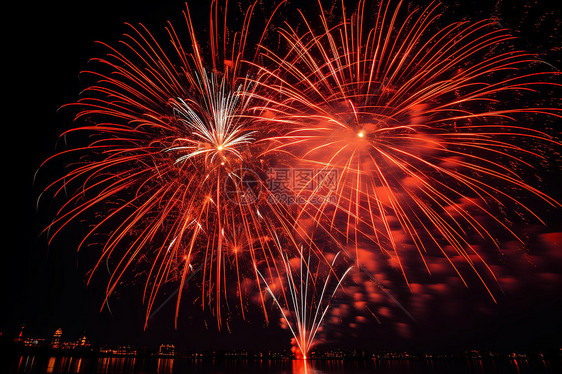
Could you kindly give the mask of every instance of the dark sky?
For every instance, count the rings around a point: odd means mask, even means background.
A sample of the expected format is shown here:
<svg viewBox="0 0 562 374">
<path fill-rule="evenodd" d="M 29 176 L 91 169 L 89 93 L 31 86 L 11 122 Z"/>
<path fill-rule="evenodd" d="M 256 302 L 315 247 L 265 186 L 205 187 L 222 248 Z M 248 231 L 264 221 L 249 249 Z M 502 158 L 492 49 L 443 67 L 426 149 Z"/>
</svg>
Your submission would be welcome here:
<svg viewBox="0 0 562 374">
<path fill-rule="evenodd" d="M 245 322 L 232 321 L 232 333 L 218 332 L 210 315 L 191 305 L 183 309 L 179 330 L 173 330 L 173 309 L 169 306 L 160 311 L 146 332 L 142 330 L 144 310 L 137 292 L 121 292 L 112 304 L 113 314 L 99 311 L 104 292 L 101 284 L 86 287 L 84 280 L 89 265 L 73 252 L 80 233 L 70 233 L 49 248 L 40 233 L 52 216 L 53 210 L 45 200 L 37 211 L 35 205 L 37 198 L 50 179 L 48 171 L 40 172 L 34 186 L 34 175 L 41 162 L 54 153 L 58 135 L 71 124 L 72 110 L 56 111 L 60 106 L 75 100 L 84 85 L 78 73 L 88 67 L 88 59 L 102 55 L 103 51 L 94 41 L 115 42 L 125 30 L 124 22 L 142 22 L 155 31 L 161 30 L 167 20 L 181 21 L 182 1 L 99 1 L 85 2 L 52 2 L 22 3 L 5 14 L 9 21 L 4 36 L 7 42 L 3 47 L 3 62 L 9 64 L 3 71 L 4 92 L 8 97 L 3 100 L 4 155 L 3 159 L 4 233 L 7 237 L 2 248 L 0 330 L 15 334 L 23 322 L 30 335 L 49 336 L 60 326 L 68 338 L 76 338 L 84 332 L 97 344 L 116 343 L 152 344 L 162 342 L 173 342 L 185 348 L 262 348 L 277 349 L 287 347 L 288 335 L 275 324 L 264 329 L 262 317 L 251 318 Z M 561 268 L 547 270 L 559 276 L 553 286 L 536 281 L 500 298 L 497 306 L 481 295 L 481 290 L 460 290 L 458 295 L 434 300 L 430 306 L 435 318 L 423 319 L 414 324 L 407 335 L 396 334 L 396 321 L 386 320 L 343 338 L 335 346 L 376 349 L 433 347 L 440 349 L 480 346 L 499 349 L 556 347 L 562 345 Z M 560 20 L 561 12 L 553 6 L 522 1 L 513 1 L 498 7 L 504 26 L 511 27 L 527 47 L 560 68 L 560 42 L 560 28 L 557 37 L 552 37 L 555 20 Z M 478 19 L 493 14 L 493 5 L 489 1 L 465 2 L 461 5 L 446 1 L 455 9 L 453 13 Z M 475 310 L 462 309 L 454 316 L 441 312 L 451 304 L 466 305 L 466 300 L 478 299 Z M 546 212 L 551 224 L 546 231 L 558 232 L 561 228 L 559 212 Z M 556 12 L 537 24 L 537 16 L 547 12 Z M 403 315 L 395 309 L 391 314 L 405 323 Z M 525 283 L 526 272 L 520 272 L 521 282 Z M 555 175 L 551 182 L 560 181 L 560 175 Z"/>
</svg>

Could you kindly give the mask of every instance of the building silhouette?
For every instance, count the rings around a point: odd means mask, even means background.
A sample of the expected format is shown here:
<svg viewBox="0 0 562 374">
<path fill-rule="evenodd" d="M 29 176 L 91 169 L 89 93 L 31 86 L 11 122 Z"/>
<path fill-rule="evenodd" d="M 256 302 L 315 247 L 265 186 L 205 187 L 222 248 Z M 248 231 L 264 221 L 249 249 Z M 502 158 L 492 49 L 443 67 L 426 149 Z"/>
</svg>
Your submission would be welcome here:
<svg viewBox="0 0 562 374">
<path fill-rule="evenodd" d="M 61 347 L 62 329 L 60 328 L 56 330 L 52 338 L 51 343 L 51 348 L 52 348 L 56 349 Z"/>
</svg>

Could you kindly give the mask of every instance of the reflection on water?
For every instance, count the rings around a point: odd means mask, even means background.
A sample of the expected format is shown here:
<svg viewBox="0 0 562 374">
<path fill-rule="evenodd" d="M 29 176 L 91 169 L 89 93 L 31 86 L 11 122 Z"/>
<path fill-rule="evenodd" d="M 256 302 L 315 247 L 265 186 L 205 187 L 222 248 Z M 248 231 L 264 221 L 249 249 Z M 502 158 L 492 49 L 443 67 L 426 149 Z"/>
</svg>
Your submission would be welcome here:
<svg viewBox="0 0 562 374">
<path fill-rule="evenodd" d="M 21 356 L 18 363 L 18 372 L 30 372 L 33 368 L 35 364 L 35 356 Z"/>
<path fill-rule="evenodd" d="M 123 374 L 134 373 L 136 358 L 134 357 L 100 357 L 97 361 L 97 373 L 121 373 Z"/>
<path fill-rule="evenodd" d="M 302 360 L 294 360 L 292 363 L 292 373 L 295 374 L 321 374 L 322 372 L 313 368 L 310 362 Z"/>
<path fill-rule="evenodd" d="M 173 373 L 173 367 L 174 359 L 172 358 L 158 358 L 157 365 L 157 373 L 160 374 L 169 374 Z"/>
<path fill-rule="evenodd" d="M 48 362 L 46 372 L 49 373 L 53 373 L 54 371 L 55 364 L 56 362 L 56 358 L 54 357 L 50 357 Z"/>
<path fill-rule="evenodd" d="M 18 363 L 15 367 L 12 367 L 11 371 L 17 373 L 46 373 L 50 374 L 52 373 L 56 374 L 63 373 L 83 373 L 82 366 L 83 361 L 88 359 L 77 357 L 48 357 L 45 363 L 42 359 L 35 356 L 20 356 Z"/>
<path fill-rule="evenodd" d="M 473 359 L 399 360 L 379 359 L 360 361 L 327 360 L 306 362 L 301 360 L 218 360 L 163 358 L 110 357 L 91 358 L 21 355 L 14 358 L 9 364 L 9 372 L 16 374 L 124 374 L 176 374 L 180 373 L 215 374 L 255 374 L 259 373 L 278 374 L 332 374 L 355 373 L 404 374 L 461 374 L 506 373 L 510 374 L 551 373 L 562 373 L 560 360 L 551 361 L 542 359 L 533 360 L 523 359 Z"/>
</svg>

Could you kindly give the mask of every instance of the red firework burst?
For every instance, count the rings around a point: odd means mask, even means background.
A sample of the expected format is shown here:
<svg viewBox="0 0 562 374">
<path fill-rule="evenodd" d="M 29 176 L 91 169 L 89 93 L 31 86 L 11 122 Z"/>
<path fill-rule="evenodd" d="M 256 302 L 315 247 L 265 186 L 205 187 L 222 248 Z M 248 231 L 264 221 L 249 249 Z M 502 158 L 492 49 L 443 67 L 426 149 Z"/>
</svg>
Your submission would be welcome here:
<svg viewBox="0 0 562 374">
<path fill-rule="evenodd" d="M 547 153 L 561 144 L 539 128 L 537 118 L 561 118 L 560 109 L 531 104 L 523 99 L 528 94 L 561 87 L 552 79 L 557 75 L 533 55 L 510 47 L 511 35 L 491 20 L 472 23 L 463 21 L 438 28 L 439 4 L 434 2 L 424 8 L 405 12 L 402 2 L 381 1 L 374 15 L 365 15 L 365 1 L 361 1 L 349 17 L 342 1 L 340 17 L 332 17 L 335 7 L 325 13 L 320 2 L 319 28 L 310 17 L 302 16 L 305 32 L 290 25 L 281 31 L 287 51 L 282 53 L 263 48 L 272 68 L 262 67 L 259 82 L 275 94 L 262 110 L 270 115 L 265 120 L 271 127 L 284 126 L 288 129 L 274 139 L 275 143 L 267 152 L 285 152 L 292 157 L 291 165 L 316 167 L 319 175 L 334 172 L 339 180 L 336 189 L 329 188 L 322 182 L 294 190 L 304 201 L 295 217 L 296 222 L 309 221 L 343 245 L 354 248 L 376 247 L 408 280 L 404 262 L 417 253 L 429 271 L 424 256 L 429 253 L 440 253 L 465 282 L 463 274 L 451 257 L 462 256 L 487 288 L 483 273 L 492 273 L 473 244 L 474 237 L 499 247 L 496 235 L 499 228 L 521 241 L 500 212 L 504 209 L 517 210 L 540 221 L 538 215 L 518 196 L 522 192 L 558 208 L 557 202 L 530 184 L 526 178 L 537 164 L 546 160 Z"/>
<path fill-rule="evenodd" d="M 259 175 L 264 166 L 257 156 L 261 151 L 255 143 L 264 136 L 249 115 L 249 107 L 254 99 L 253 89 L 246 77 L 253 73 L 245 59 L 256 61 L 256 48 L 246 48 L 255 3 L 246 10 L 241 29 L 233 33 L 227 28 L 225 8 L 223 24 L 219 23 L 219 2 L 212 1 L 210 16 L 209 51 L 199 43 L 188 8 L 183 12 L 189 35 L 186 44 L 170 23 L 166 26 L 170 45 L 162 46 L 143 25 L 131 26 L 131 34 L 125 34 L 118 48 L 103 44 L 109 51 L 106 58 L 93 60 L 99 65 L 99 71 L 86 71 L 98 81 L 84 91 L 84 97 L 72 105 L 81 108 L 75 120 L 86 123 L 63 134 L 87 132 L 92 140 L 87 146 L 63 151 L 54 158 L 84 154 L 84 158 L 72 165 L 67 173 L 48 187 L 56 196 L 77 186 L 58 213 L 58 217 L 48 228 L 54 231 L 51 240 L 72 221 L 85 216 L 91 221 L 91 211 L 97 212 L 97 219 L 77 249 L 99 232 L 110 231 L 94 270 L 105 260 L 116 259 L 107 288 L 106 301 L 127 271 L 145 257 L 150 263 L 144 293 L 148 318 L 161 285 L 169 279 L 178 279 L 182 290 L 188 273 L 202 269 L 202 305 L 216 301 L 215 311 L 221 324 L 221 298 L 226 297 L 226 270 L 234 267 L 239 280 L 245 267 L 253 272 L 253 264 L 271 265 L 270 253 L 279 243 L 273 240 L 280 225 L 271 223 L 279 213 L 257 194 L 262 187 Z M 268 26 L 268 21 L 258 41 L 263 42 Z M 237 291 L 242 306 L 242 290 L 238 281 Z M 181 291 L 177 297 L 176 322 L 181 298 Z"/>
</svg>

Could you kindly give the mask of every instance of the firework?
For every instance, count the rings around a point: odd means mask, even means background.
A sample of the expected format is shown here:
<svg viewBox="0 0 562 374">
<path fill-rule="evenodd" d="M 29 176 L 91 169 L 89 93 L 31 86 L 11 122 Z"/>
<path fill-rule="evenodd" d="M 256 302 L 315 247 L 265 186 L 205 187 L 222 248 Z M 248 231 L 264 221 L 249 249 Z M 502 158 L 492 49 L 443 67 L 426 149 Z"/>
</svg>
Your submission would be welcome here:
<svg viewBox="0 0 562 374">
<path fill-rule="evenodd" d="M 264 120 L 271 126 L 285 125 L 286 133 L 270 139 L 273 143 L 267 152 L 285 152 L 296 167 L 312 166 L 318 169 L 317 176 L 332 172 L 337 175 L 337 188 L 331 189 L 322 181 L 295 189 L 294 193 L 304 199 L 295 218 L 295 222 L 310 221 L 322 232 L 328 232 L 336 242 L 358 254 L 362 248 L 379 248 L 384 257 L 408 279 L 405 262 L 417 256 L 430 272 L 424 256 L 436 252 L 446 259 L 466 284 L 458 258 L 463 259 L 487 288 L 484 273 L 493 275 L 473 240 L 492 244 L 499 249 L 500 230 L 522 242 L 502 211 L 508 210 L 542 221 L 526 202 L 535 198 L 555 208 L 560 204 L 527 182 L 534 170 L 546 162 L 548 152 L 561 145 L 537 125 L 539 121 L 560 117 L 560 110 L 540 103 L 533 105 L 533 94 L 561 87 L 553 80 L 558 73 L 553 73 L 533 55 L 510 47 L 512 36 L 491 20 L 472 23 L 464 21 L 438 28 L 439 6 L 436 1 L 421 9 L 404 9 L 402 2 L 382 1 L 372 15 L 367 13 L 365 0 L 360 2 L 350 17 L 342 1 L 340 16 L 331 17 L 337 10 L 324 11 L 319 1 L 319 25 L 302 13 L 303 30 L 289 25 L 281 31 L 286 52 L 280 53 L 263 47 L 263 54 L 269 59 L 271 68 L 262 67 L 258 83 L 277 94 L 261 110 L 268 115 Z"/>
<path fill-rule="evenodd" d="M 189 35 L 186 44 L 170 23 L 166 27 L 170 43 L 162 46 L 143 25 L 133 26 L 117 48 L 102 43 L 109 51 L 105 59 L 93 59 L 99 70 L 85 72 L 95 77 L 96 83 L 84 90 L 84 97 L 74 105 L 81 109 L 75 120 L 86 123 L 63 134 L 80 132 L 90 134 L 91 141 L 87 146 L 62 152 L 54 158 L 84 156 L 80 161 L 72 163 L 65 175 L 47 187 L 55 196 L 70 193 L 57 218 L 49 227 L 52 241 L 64 227 L 81 218 L 95 223 L 80 244 L 78 250 L 99 233 L 110 231 L 94 270 L 105 262 L 113 266 L 107 288 L 106 302 L 127 271 L 148 262 L 144 299 L 147 306 L 147 320 L 162 284 L 169 280 L 179 281 L 181 291 L 188 275 L 201 268 L 203 306 L 216 302 L 214 310 L 221 324 L 221 299 L 227 295 L 226 270 L 235 269 L 238 281 L 244 268 L 253 271 L 252 264 L 265 262 L 270 265 L 271 240 L 279 226 L 271 223 L 277 213 L 269 211 L 259 198 L 261 162 L 256 156 L 260 151 L 255 142 L 264 137 L 247 113 L 254 91 L 247 78 L 253 71 L 244 60 L 256 58 L 246 46 L 255 3 L 246 10 L 241 28 L 235 32 L 228 30 L 226 12 L 221 26 L 218 1 L 211 4 L 209 49 L 200 44 L 187 6 L 184 15 Z M 243 291 L 237 281 L 237 289 L 243 313 Z M 182 293 L 177 296 L 176 324 Z M 258 42 L 264 41 L 268 21 Z"/>
<path fill-rule="evenodd" d="M 324 259 L 312 258 L 310 249 L 306 254 L 302 249 L 294 262 L 290 260 L 288 254 L 282 252 L 279 256 L 283 259 L 284 271 L 286 279 L 268 283 L 265 278 L 256 267 L 256 271 L 264 283 L 267 291 L 280 311 L 287 326 L 293 336 L 294 352 L 297 358 L 307 359 L 319 330 L 329 309 L 330 303 L 347 274 L 353 267 L 348 267 L 339 273 L 336 266 L 340 252 L 335 255 L 331 263 L 326 263 Z"/>
</svg>

